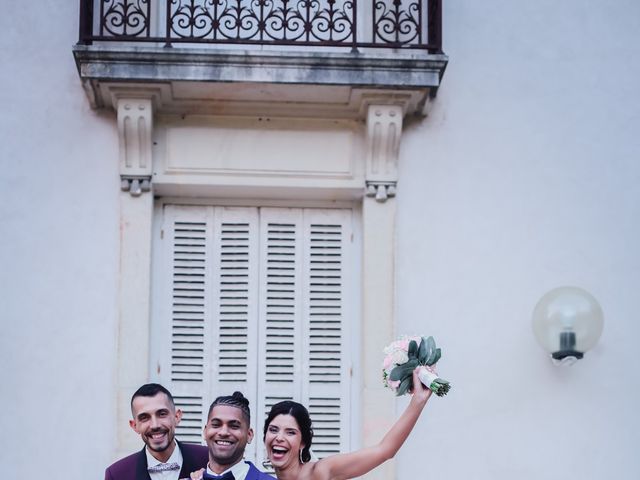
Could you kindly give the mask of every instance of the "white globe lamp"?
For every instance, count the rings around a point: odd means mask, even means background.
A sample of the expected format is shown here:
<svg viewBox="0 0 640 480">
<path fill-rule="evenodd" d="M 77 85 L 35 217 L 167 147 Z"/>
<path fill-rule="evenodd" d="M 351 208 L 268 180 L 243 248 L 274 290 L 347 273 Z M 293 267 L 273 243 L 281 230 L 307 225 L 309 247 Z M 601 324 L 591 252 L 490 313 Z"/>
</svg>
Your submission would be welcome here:
<svg viewBox="0 0 640 480">
<path fill-rule="evenodd" d="M 603 327 L 603 312 L 596 299 L 588 292 L 578 287 L 570 286 L 562 286 L 554 289 L 543 295 L 536 305 L 533 312 L 533 329 L 536 339 L 544 349 L 550 353 L 555 364 L 572 364 L 579 359 L 583 358 L 585 352 L 592 348 L 596 344 L 602 333 Z"/>
</svg>

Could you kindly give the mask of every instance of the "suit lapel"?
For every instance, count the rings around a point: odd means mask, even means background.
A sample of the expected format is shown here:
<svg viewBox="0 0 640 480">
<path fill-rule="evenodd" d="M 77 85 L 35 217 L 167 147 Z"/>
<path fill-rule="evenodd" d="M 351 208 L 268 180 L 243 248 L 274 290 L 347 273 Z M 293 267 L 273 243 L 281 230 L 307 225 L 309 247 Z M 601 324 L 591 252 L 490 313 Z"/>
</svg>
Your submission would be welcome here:
<svg viewBox="0 0 640 480">
<path fill-rule="evenodd" d="M 145 446 L 137 456 L 136 467 L 135 480 L 151 480 L 147 468 L 148 468 L 146 454 L 145 450 Z"/>
<path fill-rule="evenodd" d="M 244 480 L 277 480 L 273 476 L 261 471 L 250 461 L 245 461 L 249 466 L 249 470 Z"/>
<path fill-rule="evenodd" d="M 176 440 L 177 446 L 180 450 L 183 458 L 182 467 L 180 473 L 179 478 L 190 478 L 190 474 L 193 470 L 193 465 L 195 462 L 191 455 L 189 450 L 182 445 L 181 443 Z"/>
<path fill-rule="evenodd" d="M 257 476 L 258 471 L 257 469 L 250 461 L 245 462 L 249 465 L 249 469 L 245 478 L 245 480 L 257 480 L 258 474 Z"/>
</svg>

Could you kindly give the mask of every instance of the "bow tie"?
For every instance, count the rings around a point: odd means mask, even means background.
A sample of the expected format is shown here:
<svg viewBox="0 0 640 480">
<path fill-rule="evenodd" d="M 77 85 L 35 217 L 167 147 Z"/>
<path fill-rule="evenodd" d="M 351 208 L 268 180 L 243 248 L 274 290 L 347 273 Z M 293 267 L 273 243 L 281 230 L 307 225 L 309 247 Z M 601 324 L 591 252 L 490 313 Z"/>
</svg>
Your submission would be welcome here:
<svg viewBox="0 0 640 480">
<path fill-rule="evenodd" d="M 234 474 L 230 471 L 229 471 L 222 475 L 211 475 L 209 474 L 205 471 L 203 475 L 203 480 L 235 480 Z"/>
<path fill-rule="evenodd" d="M 147 469 L 149 473 L 158 473 L 168 471 L 178 470 L 180 469 L 180 465 L 175 462 L 171 462 L 173 463 L 161 463 L 154 466 L 150 467 Z"/>
</svg>

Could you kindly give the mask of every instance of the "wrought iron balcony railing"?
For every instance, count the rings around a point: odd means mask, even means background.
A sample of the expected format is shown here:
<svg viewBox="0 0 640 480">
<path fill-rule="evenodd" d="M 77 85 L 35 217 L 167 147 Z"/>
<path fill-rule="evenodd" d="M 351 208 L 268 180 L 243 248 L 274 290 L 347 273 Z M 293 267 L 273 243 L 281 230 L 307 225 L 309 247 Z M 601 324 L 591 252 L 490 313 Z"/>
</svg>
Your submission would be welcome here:
<svg viewBox="0 0 640 480">
<path fill-rule="evenodd" d="M 435 54 L 442 53 L 441 29 L 442 17 L 442 0 L 81 0 L 79 44 L 89 45 L 95 42 L 155 42 L 167 47 L 177 44 L 226 44 L 349 47 L 354 51 L 361 48 L 400 48 L 425 50 Z"/>
</svg>

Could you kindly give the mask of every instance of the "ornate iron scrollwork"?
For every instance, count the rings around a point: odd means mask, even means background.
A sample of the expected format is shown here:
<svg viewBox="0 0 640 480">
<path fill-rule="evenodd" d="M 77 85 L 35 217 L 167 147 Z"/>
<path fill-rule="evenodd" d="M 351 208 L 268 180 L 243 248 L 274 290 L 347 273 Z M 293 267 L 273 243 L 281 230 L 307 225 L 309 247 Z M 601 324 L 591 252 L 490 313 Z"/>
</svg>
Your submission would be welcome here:
<svg viewBox="0 0 640 480">
<path fill-rule="evenodd" d="M 149 36 L 150 4 L 150 0 L 102 0 L 101 7 L 100 31 L 102 36 L 106 33 L 116 36 L 133 37 L 144 35 Z"/>
<path fill-rule="evenodd" d="M 377 0 L 374 5 L 374 43 L 380 42 L 394 44 L 405 44 L 417 42 L 421 43 L 422 5 L 421 0 L 409 2 L 398 0 L 389 1 L 387 0 Z"/>
<path fill-rule="evenodd" d="M 224 42 L 279 43 L 322 43 L 337 44 L 352 41 L 354 18 L 353 0 L 336 1 L 300 0 L 170 0 L 170 14 L 171 35 L 181 39 L 193 38 Z"/>
<path fill-rule="evenodd" d="M 174 43 L 213 43 L 308 46 L 418 48 L 441 52 L 441 0 L 216 0 L 95 0 L 99 6 L 99 34 L 94 36 L 90 27 L 93 23 L 93 7 L 83 8 L 81 41 L 137 41 L 162 42 L 168 46 Z M 367 26 L 357 16 L 369 17 Z M 87 3 L 93 0 L 80 0 Z"/>
</svg>

